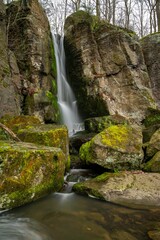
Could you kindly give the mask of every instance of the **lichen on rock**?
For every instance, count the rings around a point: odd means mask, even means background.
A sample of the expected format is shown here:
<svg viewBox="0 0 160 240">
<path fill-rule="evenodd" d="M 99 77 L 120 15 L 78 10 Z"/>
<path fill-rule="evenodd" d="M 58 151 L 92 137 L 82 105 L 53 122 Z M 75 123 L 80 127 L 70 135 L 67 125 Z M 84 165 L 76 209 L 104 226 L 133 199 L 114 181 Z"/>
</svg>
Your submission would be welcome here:
<svg viewBox="0 0 160 240">
<path fill-rule="evenodd" d="M 63 152 L 59 148 L 55 148 L 38 145 L 27 143 L 3 142 L 1 140 L 0 145 L 0 205 L 0 209 L 8 209 L 20 206 L 33 201 L 50 193 L 61 189 L 63 185 L 63 179 L 65 168 L 65 156 Z"/>
<path fill-rule="evenodd" d="M 80 149 L 80 158 L 84 161 L 89 164 L 97 164 L 105 168 L 113 170 L 124 170 L 139 169 L 144 156 L 142 148 L 142 132 L 141 128 L 137 126 L 123 125 L 112 125 L 101 132 L 94 137 L 88 142 L 83 145 Z"/>
</svg>

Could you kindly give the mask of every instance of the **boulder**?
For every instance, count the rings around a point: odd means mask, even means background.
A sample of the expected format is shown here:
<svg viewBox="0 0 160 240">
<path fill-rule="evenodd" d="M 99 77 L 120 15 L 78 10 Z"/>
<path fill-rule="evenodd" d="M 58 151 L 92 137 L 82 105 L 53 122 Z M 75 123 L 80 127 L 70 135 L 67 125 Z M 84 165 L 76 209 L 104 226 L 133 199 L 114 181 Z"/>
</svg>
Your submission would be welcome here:
<svg viewBox="0 0 160 240">
<path fill-rule="evenodd" d="M 21 96 L 22 113 L 26 115 L 34 115 L 38 116 L 45 122 L 56 122 L 58 115 L 58 111 L 56 95 L 56 83 L 55 79 L 56 73 L 56 67 L 53 44 L 48 20 L 46 15 L 40 3 L 36 0 L 29 0 L 26 7 L 22 6 L 21 1 L 13 1 L 7 6 L 8 26 L 8 44 L 9 48 L 13 51 L 16 57 L 20 74 L 21 86 L 20 90 Z"/>
<path fill-rule="evenodd" d="M 160 89 L 160 82 L 159 78 L 160 74 L 160 32 L 156 32 L 158 33 L 151 34 L 141 39 L 141 43 L 142 49 L 144 55 L 145 61 L 148 71 L 151 82 L 152 91 L 159 108 L 160 110 L 160 93 L 159 95 Z"/>
<path fill-rule="evenodd" d="M 20 83 L 20 78 L 19 69 L 18 69 L 16 60 L 14 54 L 8 48 L 7 43 L 8 41 L 6 31 L 6 14 L 5 7 L 2 0 L 0 0 L 0 117 L 4 116 L 6 114 L 15 115 L 19 115 L 20 113 L 20 97 L 19 93 Z"/>
<path fill-rule="evenodd" d="M 149 172 L 160 172 L 160 151 L 158 151 L 153 157 L 153 158 L 146 163 L 143 170 Z"/>
<path fill-rule="evenodd" d="M 86 119 L 84 122 L 85 126 L 85 130 L 89 132 L 93 132 L 98 133 L 102 131 L 106 128 L 110 126 L 110 125 L 114 125 L 127 123 L 127 121 L 124 117 L 117 115 L 111 115 L 113 116 L 109 115 L 111 116 L 106 116 L 91 118 Z"/>
<path fill-rule="evenodd" d="M 65 160 L 66 166 L 68 169 L 70 164 L 69 151 L 69 144 L 68 131 L 66 127 L 62 125 L 50 124 L 41 124 L 40 120 L 37 117 L 33 116 L 19 116 L 17 117 L 4 117 L 0 119 L 0 121 L 13 131 L 21 141 L 26 142 L 34 143 L 46 146 L 52 147 L 56 147 L 61 149 L 65 155 Z M 4 131 L 1 131 L 0 135 L 0 139 L 5 140 L 3 139 L 8 139 L 8 135 L 4 134 Z"/>
<path fill-rule="evenodd" d="M 87 180 L 86 182 L 78 183 L 73 186 L 73 190 L 78 193 L 91 196 L 107 201 L 114 203 L 120 204 L 125 206 L 146 208 L 148 206 L 160 206 L 160 187 L 159 183 L 160 179 L 160 173 L 145 173 L 141 171 L 134 171 L 130 172 L 124 171 L 126 172 L 110 173 L 105 173 L 91 180 Z"/>
<path fill-rule="evenodd" d="M 143 159 L 142 140 L 142 132 L 141 128 L 137 126 L 123 125 L 112 125 L 97 135 L 88 142 L 82 145 L 80 149 L 80 158 L 88 164 L 97 164 L 103 167 L 108 169 L 115 170 L 139 169 L 141 163 Z"/>
<path fill-rule="evenodd" d="M 67 17 L 65 24 L 65 44 L 67 63 L 67 67 L 72 87 L 73 87 L 82 114 L 87 118 L 92 117 L 103 116 L 108 114 L 112 115 L 117 114 L 129 119 L 139 122 L 145 118 L 148 107 L 154 108 L 156 107 L 152 95 L 150 87 L 149 78 L 145 64 L 141 48 L 135 33 L 107 23 L 107 22 L 98 20 L 97 18 L 90 15 L 87 12 L 79 11 Z"/>
<path fill-rule="evenodd" d="M 146 154 L 148 158 L 150 158 L 154 156 L 159 150 L 160 152 L 160 127 L 152 136 L 148 144 Z"/>
<path fill-rule="evenodd" d="M 43 146 L 27 143 L 17 142 L 19 143 L 11 142 L 0 141 L 0 210 L 9 209 L 20 206 L 33 201 L 46 195 L 52 192 L 57 191 L 61 189 L 63 185 L 63 179 L 65 167 L 65 156 L 62 151 L 58 148 L 49 147 Z"/>
</svg>

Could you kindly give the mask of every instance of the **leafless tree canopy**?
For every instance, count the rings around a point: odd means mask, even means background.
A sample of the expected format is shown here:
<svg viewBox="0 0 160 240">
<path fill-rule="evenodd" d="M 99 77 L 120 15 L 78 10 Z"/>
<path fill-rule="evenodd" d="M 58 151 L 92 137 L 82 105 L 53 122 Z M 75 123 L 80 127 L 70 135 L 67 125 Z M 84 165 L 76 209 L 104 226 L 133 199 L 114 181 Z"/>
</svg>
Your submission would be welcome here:
<svg viewBox="0 0 160 240">
<path fill-rule="evenodd" d="M 119 26 L 128 28 L 135 31 L 141 37 L 154 32 L 160 31 L 160 0 L 39 0 L 39 1 L 45 9 L 46 13 L 50 19 L 51 25 L 55 32 L 62 34 L 64 22 L 67 16 L 74 12 L 79 10 L 83 10 L 95 15 L 100 18 L 106 20 L 110 23 L 115 24 Z M 9 3 L 13 0 L 4 0 L 5 3 Z"/>
</svg>

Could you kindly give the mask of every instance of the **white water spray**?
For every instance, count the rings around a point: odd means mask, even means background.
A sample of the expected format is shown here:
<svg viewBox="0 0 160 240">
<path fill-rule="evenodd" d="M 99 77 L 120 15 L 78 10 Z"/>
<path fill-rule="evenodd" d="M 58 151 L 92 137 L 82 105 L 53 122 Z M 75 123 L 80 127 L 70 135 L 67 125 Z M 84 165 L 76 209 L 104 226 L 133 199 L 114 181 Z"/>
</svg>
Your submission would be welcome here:
<svg viewBox="0 0 160 240">
<path fill-rule="evenodd" d="M 57 90 L 58 102 L 60 110 L 61 116 L 61 123 L 65 124 L 68 127 L 69 135 L 72 135 L 77 132 L 80 131 L 84 130 L 84 127 L 81 119 L 78 113 L 77 102 L 73 92 L 68 82 L 67 83 L 67 78 L 65 64 L 65 58 L 64 43 L 64 38 L 57 35 L 53 34 L 54 45 L 56 61 L 57 69 Z"/>
</svg>

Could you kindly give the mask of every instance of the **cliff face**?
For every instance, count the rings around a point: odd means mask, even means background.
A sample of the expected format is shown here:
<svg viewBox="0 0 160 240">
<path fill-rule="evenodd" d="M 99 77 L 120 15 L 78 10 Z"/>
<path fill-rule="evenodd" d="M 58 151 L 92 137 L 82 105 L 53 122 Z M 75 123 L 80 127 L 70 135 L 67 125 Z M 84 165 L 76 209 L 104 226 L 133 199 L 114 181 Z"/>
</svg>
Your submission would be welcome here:
<svg viewBox="0 0 160 240">
<path fill-rule="evenodd" d="M 19 72 L 14 54 L 8 49 L 8 45 L 7 44 L 8 40 L 6 34 L 6 24 L 5 20 L 6 14 L 5 7 L 2 1 L 3 0 L 0 0 L 0 117 L 4 115 L 4 114 L 19 115 L 20 113 L 20 99 L 18 93 L 18 88 L 20 80 L 20 77 Z"/>
<path fill-rule="evenodd" d="M 108 111 L 111 115 L 118 114 L 130 119 L 136 119 L 136 121 L 140 121 L 145 118 L 148 107 L 155 107 L 150 88 L 149 78 L 145 64 L 141 48 L 136 39 L 136 35 L 132 32 L 127 32 L 127 31 L 105 23 L 100 21 L 84 12 L 80 11 L 74 14 L 73 14 L 66 19 L 65 29 L 66 47 L 68 67 L 68 71 L 72 85 L 75 90 L 80 107 L 84 115 L 88 117 L 94 116 L 107 115 Z"/>
<path fill-rule="evenodd" d="M 1 90 L 0 96 L 4 99 L 2 100 L 7 102 L 6 98 L 7 94 L 11 98 L 15 99 L 15 92 L 13 95 L 13 90 L 16 85 L 20 98 L 20 102 L 17 108 L 17 101 L 9 99 L 8 102 L 11 106 L 8 110 L 9 115 L 13 115 L 12 112 L 16 115 L 21 114 L 36 115 L 46 122 L 52 122 L 56 121 L 57 113 L 57 109 L 53 108 L 52 101 L 47 96 L 48 90 L 56 93 L 56 89 L 52 88 L 56 85 L 51 83 L 55 80 L 54 50 L 48 20 L 42 8 L 37 0 L 29 0 L 26 6 L 22 6 L 19 1 L 13 2 L 6 7 L 6 15 L 7 22 L 2 21 L 1 26 L 2 36 L 0 40 L 2 42 L 1 46 L 3 50 L 1 53 L 1 59 L 3 53 L 4 63 L 0 63 L 4 65 L 6 70 L 5 77 L 10 74 L 12 83 L 10 87 L 10 90 L 6 88 L 3 94 Z M 5 10 L 4 5 L 1 11 L 1 18 L 4 19 Z M 7 112 L 4 106 L 4 112 L 0 112 L 2 117 Z M 17 60 L 17 66 L 15 61 L 14 54 Z M 6 64 L 9 64 L 8 68 Z M 10 72 L 12 70 L 12 75 Z M 5 44 L 8 43 L 8 46 Z"/>
<path fill-rule="evenodd" d="M 144 55 L 145 60 L 149 75 L 151 80 L 151 84 L 153 91 L 153 93 L 159 108 L 160 108 L 160 33 L 155 33 L 157 34 L 152 34 L 147 36 L 141 40 L 141 44 Z"/>
</svg>

